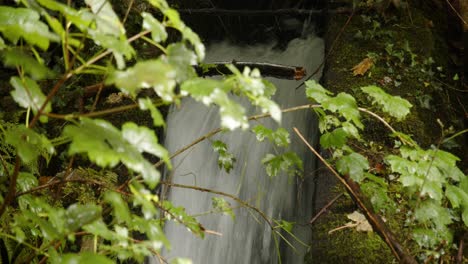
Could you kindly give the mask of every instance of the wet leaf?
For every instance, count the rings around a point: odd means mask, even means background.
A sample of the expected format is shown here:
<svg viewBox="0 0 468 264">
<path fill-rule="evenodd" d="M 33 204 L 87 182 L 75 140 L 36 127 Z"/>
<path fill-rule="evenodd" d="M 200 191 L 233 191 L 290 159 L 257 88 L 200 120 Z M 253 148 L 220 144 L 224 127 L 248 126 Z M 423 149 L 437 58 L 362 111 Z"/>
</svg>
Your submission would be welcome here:
<svg viewBox="0 0 468 264">
<path fill-rule="evenodd" d="M 164 118 L 160 112 L 154 105 L 151 99 L 147 97 L 145 98 L 140 98 L 138 101 L 139 104 L 139 108 L 142 110 L 148 110 L 150 111 L 154 126 L 161 126 L 165 127 L 165 125 Z"/>
<path fill-rule="evenodd" d="M 2 54 L 3 63 L 6 67 L 13 68 L 21 67 L 24 72 L 30 75 L 33 79 L 37 80 L 47 78 L 54 76 L 54 74 L 51 70 L 28 54 L 18 49 L 6 49 Z"/>
<path fill-rule="evenodd" d="M 40 88 L 35 81 L 27 77 L 21 79 L 18 77 L 12 77 L 10 80 L 10 84 L 16 89 L 11 92 L 11 94 L 14 100 L 21 106 L 25 108 L 31 108 L 36 115 L 39 110 L 46 100 L 46 96 L 42 92 Z M 43 111 L 45 113 L 51 112 L 51 104 L 49 101 Z M 41 116 L 40 119 L 43 122 L 47 122 L 48 119 L 47 116 Z"/>
<path fill-rule="evenodd" d="M 9 128 L 5 133 L 5 141 L 9 144 L 16 148 L 18 154 L 25 163 L 32 163 L 41 155 L 48 159 L 55 151 L 53 146 L 47 138 L 42 134 L 38 134 L 33 130 L 28 128 L 23 125 L 20 125 Z"/>
<path fill-rule="evenodd" d="M 376 86 L 367 86 L 360 89 L 368 94 L 372 100 L 373 104 L 379 105 L 382 109 L 384 111 L 399 120 L 403 119 L 410 111 L 412 104 L 407 101 L 399 96 L 392 96 L 383 91 L 382 89 Z"/>
<path fill-rule="evenodd" d="M 337 170 L 342 174 L 349 174 L 350 178 L 359 183 L 365 178 L 364 172 L 369 169 L 369 165 L 368 161 L 365 157 L 358 153 L 350 153 L 352 154 L 342 156 L 336 163 Z"/>
<path fill-rule="evenodd" d="M 233 220 L 235 219 L 235 215 L 234 214 L 231 206 L 225 199 L 217 197 L 212 197 L 212 205 L 214 209 L 218 210 L 224 214 L 230 216 Z"/>
<path fill-rule="evenodd" d="M 225 143 L 221 141 L 217 140 L 212 143 L 213 149 L 219 154 L 218 159 L 218 164 L 219 168 L 224 168 L 227 173 L 231 172 L 230 171 L 233 167 L 233 165 L 236 160 L 236 159 L 232 154 L 227 151 L 227 147 Z"/>
<path fill-rule="evenodd" d="M 149 13 L 145 12 L 141 14 L 143 18 L 143 28 L 146 30 L 151 30 L 151 35 L 153 40 L 158 43 L 166 40 L 168 35 L 165 29 L 164 25 L 163 25 Z"/>
</svg>

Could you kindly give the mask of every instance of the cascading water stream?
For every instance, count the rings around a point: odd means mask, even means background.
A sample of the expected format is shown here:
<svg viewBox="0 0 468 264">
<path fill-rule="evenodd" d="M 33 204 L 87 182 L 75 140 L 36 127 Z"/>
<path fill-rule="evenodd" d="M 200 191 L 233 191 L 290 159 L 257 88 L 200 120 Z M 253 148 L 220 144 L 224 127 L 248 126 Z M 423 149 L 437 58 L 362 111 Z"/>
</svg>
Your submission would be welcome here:
<svg viewBox="0 0 468 264">
<path fill-rule="evenodd" d="M 276 153 L 270 142 L 258 142 L 253 132 L 248 130 L 220 133 L 211 139 L 226 142 L 229 151 L 237 158 L 234 167 L 229 174 L 218 168 L 217 153 L 213 151 L 210 140 L 205 140 L 186 152 L 173 159 L 173 170 L 167 176 L 175 183 L 211 189 L 234 195 L 263 211 L 270 219 L 283 220 L 299 223 L 305 223 L 310 219 L 312 212 L 313 169 L 314 158 L 303 146 L 292 132 L 292 126 L 296 127 L 312 140 L 318 134 L 315 122 L 310 111 L 303 110 L 283 114 L 282 125 L 290 132 L 291 147 L 304 161 L 304 179 L 292 178 L 282 173 L 273 178 L 268 177 L 261 162 L 267 153 Z M 279 263 L 276 245 L 269 225 L 255 212 L 246 208 L 240 208 L 236 202 L 226 198 L 234 208 L 235 219 L 225 215 L 208 213 L 202 214 L 213 210 L 211 198 L 220 196 L 210 193 L 172 187 L 170 191 L 169 198 L 175 206 L 184 206 L 188 214 L 201 215 L 196 218 L 207 229 L 221 233 L 221 236 L 209 234 L 203 239 L 198 238 L 181 225 L 170 223 L 164 229 L 172 247 L 170 251 L 165 252 L 165 258 L 184 257 L 192 259 L 194 264 L 211 263 L 235 264 L 242 263 Z M 274 44 L 245 47 L 233 46 L 226 43 L 215 44 L 209 48 L 207 61 L 228 61 L 233 59 L 241 61 L 266 62 L 306 67 L 308 73 L 314 72 L 322 61 L 324 47 L 322 39 L 312 36 L 306 38 L 292 40 L 285 51 L 276 51 L 272 49 Z M 218 110 L 214 107 L 209 108 L 200 103 L 188 99 L 183 101 L 178 109 L 174 108 L 170 111 L 167 121 L 167 135 L 165 144 L 171 153 L 189 144 L 194 140 L 220 125 Z M 291 80 L 268 79 L 278 88 L 274 99 L 282 109 L 308 103 L 304 93 L 304 88 L 295 89 L 300 82 Z M 296 248 L 296 252 L 282 240 L 279 245 L 282 263 L 302 263 L 305 247 L 294 241 L 290 236 L 286 236 Z M 293 232 L 301 240 L 308 242 L 310 235 L 308 226 L 295 225 Z M 263 119 L 251 122 L 251 128 L 258 122 L 268 127 L 276 129 L 277 125 L 271 120 Z M 250 106 L 241 100 L 249 115 L 258 113 L 258 109 Z"/>
</svg>

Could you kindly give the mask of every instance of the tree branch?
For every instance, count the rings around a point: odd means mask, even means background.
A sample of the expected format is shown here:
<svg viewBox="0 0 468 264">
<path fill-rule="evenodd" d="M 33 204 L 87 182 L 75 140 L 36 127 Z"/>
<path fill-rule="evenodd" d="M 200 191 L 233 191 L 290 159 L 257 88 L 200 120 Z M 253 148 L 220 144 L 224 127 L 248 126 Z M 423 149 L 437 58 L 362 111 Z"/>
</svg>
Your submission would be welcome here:
<svg viewBox="0 0 468 264">
<path fill-rule="evenodd" d="M 349 175 L 345 175 L 341 176 L 316 150 L 312 147 L 298 130 L 295 126 L 293 129 L 295 132 L 304 143 L 325 165 L 333 174 L 345 187 L 364 214 L 366 218 L 376 232 L 384 240 L 400 263 L 417 264 L 417 262 L 399 242 L 393 233 L 388 228 L 380 216 L 374 212 L 372 207 L 367 205 L 369 202 L 360 190 L 360 186 L 349 177 Z"/>
</svg>

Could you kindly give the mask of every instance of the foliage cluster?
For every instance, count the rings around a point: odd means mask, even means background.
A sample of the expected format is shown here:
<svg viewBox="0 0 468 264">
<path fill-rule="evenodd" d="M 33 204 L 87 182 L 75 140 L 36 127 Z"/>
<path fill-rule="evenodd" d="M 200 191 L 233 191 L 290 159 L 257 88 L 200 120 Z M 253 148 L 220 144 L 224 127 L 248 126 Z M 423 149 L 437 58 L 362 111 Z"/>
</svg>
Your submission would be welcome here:
<svg viewBox="0 0 468 264">
<path fill-rule="evenodd" d="M 245 68 L 243 72 L 228 64 L 232 74 L 221 80 L 205 79 L 197 76 L 192 66 L 203 61 L 204 47 L 197 35 L 181 20 L 176 10 L 170 7 L 165 0 L 148 0 L 158 15 L 142 12 L 142 31 L 127 38 L 125 25 L 107 0 L 85 0 L 85 5 L 67 5 L 55 0 L 24 1 L 18 7 L 0 6 L 0 49 L 4 66 L 16 70 L 10 81 L 12 99 L 27 112 L 20 123 L 1 123 L 0 168 L 0 234 L 3 260 L 7 262 L 98 263 L 132 260 L 141 261 L 147 256 L 160 256 L 161 247 L 171 248 L 162 231 L 165 221 L 173 221 L 185 226 L 196 235 L 204 237 L 205 228 L 183 209 L 157 196 L 153 190 L 161 183 L 158 168 L 162 164 L 171 169 L 170 154 L 159 142 L 153 127 L 141 126 L 133 122 L 126 122 L 118 129 L 103 116 L 133 108 L 149 112 L 155 127 L 164 127 L 164 120 L 158 106 L 180 104 L 183 97 L 190 97 L 208 106 L 218 106 L 223 130 L 248 129 L 249 123 L 244 108 L 229 95 L 243 96 L 261 110 L 263 117 L 269 116 L 280 124 L 282 111 L 271 98 L 276 87 L 262 78 L 258 70 Z M 320 120 L 321 147 L 333 150 L 333 162 L 339 172 L 350 177 L 365 188 L 372 186 L 374 192 L 371 198 L 374 207 L 384 215 L 399 210 L 406 212 L 408 225 L 421 249 L 420 257 L 443 253 L 439 246 L 442 242 L 451 247 L 454 225 L 468 226 L 468 179 L 456 166 L 457 157 L 436 147 L 426 150 L 419 147 L 408 136 L 393 130 L 383 118 L 357 106 L 355 98 L 343 92 L 335 96 L 315 82 L 307 82 L 307 96 L 319 104 L 315 108 Z M 85 113 L 56 113 L 59 106 L 53 99 L 63 86 L 72 86 L 84 76 L 99 79 L 103 86 L 114 86 L 136 104 Z M 349 140 L 363 140 L 359 132 L 364 128 L 360 112 L 369 113 L 389 126 L 398 143 L 386 159 L 393 177 L 389 179 L 373 174 L 367 158 L 353 149 Z M 281 170 L 297 175 L 303 164 L 295 153 L 281 151 L 290 144 L 288 132 L 281 128 L 274 131 L 260 125 L 252 129 L 259 141 L 270 140 L 277 149 L 276 154 L 269 154 L 262 160 L 269 175 L 274 177 Z M 375 85 L 361 89 L 392 118 L 403 119 L 412 106 L 405 99 L 388 95 Z M 215 141 L 212 145 L 219 155 L 219 166 L 228 171 L 234 166 L 235 159 L 223 142 Z M 137 58 L 134 42 L 145 41 L 159 51 L 159 57 L 142 60 Z M 60 155 L 69 161 L 63 173 L 46 176 L 48 163 Z M 45 129 L 52 119 L 64 121 L 60 137 L 51 138 Z M 291 233 L 291 223 L 283 220 L 271 221 L 262 215 L 272 228 Z M 214 208 L 234 217 L 229 203 L 219 197 L 213 200 Z M 76 168 L 75 159 L 87 160 L 100 170 Z M 399 185 L 400 201 L 389 192 L 389 184 Z M 50 65 L 50 55 L 61 50 L 59 65 Z M 178 35 L 178 41 L 168 41 L 169 31 Z M 129 176 L 123 183 L 118 179 L 123 170 Z M 149 156 L 162 160 L 155 165 L 149 160 Z M 87 184 L 94 191 L 80 193 Z M 173 259 L 174 263 L 190 263 L 184 259 Z M 156 93 L 157 99 L 148 96 L 147 90 Z"/>
</svg>

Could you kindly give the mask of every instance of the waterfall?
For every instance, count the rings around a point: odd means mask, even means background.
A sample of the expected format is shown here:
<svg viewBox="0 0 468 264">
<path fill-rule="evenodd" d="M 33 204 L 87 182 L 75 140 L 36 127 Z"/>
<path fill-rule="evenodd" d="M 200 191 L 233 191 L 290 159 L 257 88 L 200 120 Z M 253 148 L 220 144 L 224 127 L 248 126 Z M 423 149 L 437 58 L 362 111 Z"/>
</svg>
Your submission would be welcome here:
<svg viewBox="0 0 468 264">
<path fill-rule="evenodd" d="M 266 173 L 261 161 L 267 153 L 275 153 L 270 142 L 258 142 L 253 132 L 249 130 L 220 133 L 211 139 L 226 142 L 228 149 L 237 159 L 232 170 L 228 173 L 218 168 L 217 155 L 212 148 L 210 140 L 205 140 L 184 153 L 173 159 L 173 170 L 166 175 L 175 183 L 201 187 L 232 194 L 260 209 L 270 218 L 296 222 L 293 231 L 296 237 L 309 243 L 310 229 L 305 225 L 312 215 L 312 201 L 314 158 L 292 132 L 294 125 L 311 140 L 317 135 L 317 128 L 312 114 L 307 109 L 283 114 L 282 124 L 290 133 L 291 142 L 290 149 L 296 151 L 304 162 L 304 178 L 292 178 L 282 173 L 271 179 Z M 225 198 L 234 208 L 235 218 L 217 213 L 208 213 L 212 208 L 212 197 L 221 197 L 210 193 L 172 187 L 169 192 L 169 198 L 175 206 L 184 206 L 188 214 L 197 215 L 197 219 L 206 229 L 221 233 L 223 235 L 207 234 L 203 240 L 190 233 L 184 226 L 174 223 L 168 223 L 164 229 L 173 249 L 164 252 L 165 258 L 184 257 L 192 259 L 194 264 L 215 263 L 233 264 L 244 263 L 279 263 L 277 249 L 270 227 L 255 211 L 240 207 L 235 201 Z M 308 73 L 314 72 L 323 60 L 324 45 L 322 40 L 314 36 L 292 40 L 284 51 L 273 50 L 274 44 L 251 46 L 234 46 L 227 43 L 214 44 L 208 49 L 206 62 L 234 60 L 256 62 L 266 62 L 305 67 Z M 165 145 L 171 153 L 189 144 L 195 139 L 220 126 L 218 111 L 215 107 L 207 107 L 190 99 L 184 99 L 179 107 L 172 108 L 167 118 L 167 133 Z M 303 87 L 295 89 L 301 82 L 292 80 L 281 80 L 270 78 L 277 88 L 274 99 L 282 109 L 308 103 Z M 296 252 L 278 237 L 282 263 L 302 263 L 306 248 L 298 243 L 289 235 L 284 236 L 295 246 Z M 272 120 L 264 119 L 250 122 L 250 129 L 259 123 L 276 130 L 277 126 Z M 242 101 L 249 115 L 258 113 L 258 109 L 250 106 Z"/>
</svg>

